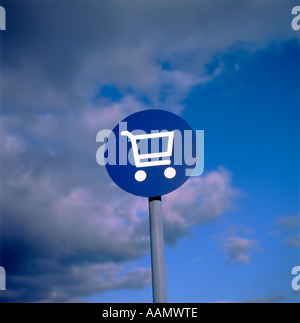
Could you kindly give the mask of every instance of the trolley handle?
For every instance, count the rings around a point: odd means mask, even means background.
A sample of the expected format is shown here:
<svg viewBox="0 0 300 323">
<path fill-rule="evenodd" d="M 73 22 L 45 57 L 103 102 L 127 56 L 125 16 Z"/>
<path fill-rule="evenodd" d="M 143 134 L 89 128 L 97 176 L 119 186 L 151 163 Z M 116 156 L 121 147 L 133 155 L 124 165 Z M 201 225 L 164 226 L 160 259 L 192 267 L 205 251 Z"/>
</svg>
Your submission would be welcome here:
<svg viewBox="0 0 300 323">
<path fill-rule="evenodd" d="M 122 131 L 121 134 L 122 136 L 126 136 L 130 138 L 131 140 L 134 139 L 135 136 L 131 133 L 128 131 Z"/>
</svg>

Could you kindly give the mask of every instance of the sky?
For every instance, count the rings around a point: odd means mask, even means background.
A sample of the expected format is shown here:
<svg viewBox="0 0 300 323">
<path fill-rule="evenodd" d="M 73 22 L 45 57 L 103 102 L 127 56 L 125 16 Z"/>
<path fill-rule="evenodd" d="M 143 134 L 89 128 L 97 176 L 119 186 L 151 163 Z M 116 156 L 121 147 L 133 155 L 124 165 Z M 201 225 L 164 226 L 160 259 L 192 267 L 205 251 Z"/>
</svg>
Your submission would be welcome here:
<svg viewBox="0 0 300 323">
<path fill-rule="evenodd" d="M 147 199 L 128 194 L 112 183 L 105 169 L 96 163 L 97 142 L 96 135 L 101 129 L 113 129 L 118 122 L 134 112 L 155 108 L 168 110 L 181 116 L 196 130 L 205 130 L 205 172 L 199 177 L 190 178 L 182 187 L 162 198 L 163 210 L 168 301 L 197 303 L 264 302 L 300 302 L 300 295 L 292 290 L 292 267 L 300 265 L 300 215 L 299 190 L 300 104 L 300 31 L 293 30 L 291 12 L 297 1 L 275 0 L 199 0 L 130 0 L 71 0 L 1 0 L 0 4 L 7 10 L 7 31 L 0 31 L 1 48 L 0 169 L 0 265 L 6 269 L 7 276 L 6 291 L 0 291 L 0 302 L 152 302 L 151 269 Z"/>
</svg>

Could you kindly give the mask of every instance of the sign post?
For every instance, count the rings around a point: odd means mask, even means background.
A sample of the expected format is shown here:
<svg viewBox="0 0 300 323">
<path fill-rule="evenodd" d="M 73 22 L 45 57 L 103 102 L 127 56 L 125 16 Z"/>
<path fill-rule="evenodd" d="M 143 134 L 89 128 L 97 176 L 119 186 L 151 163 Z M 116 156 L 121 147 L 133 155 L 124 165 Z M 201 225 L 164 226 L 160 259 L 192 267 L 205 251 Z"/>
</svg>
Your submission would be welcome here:
<svg viewBox="0 0 300 323">
<path fill-rule="evenodd" d="M 196 166 L 196 160 L 192 160 L 186 157 L 192 155 L 197 149 L 196 137 L 191 127 L 180 117 L 170 112 L 163 110 L 144 110 L 131 115 L 117 124 L 107 139 L 106 145 L 107 159 L 105 165 L 109 175 L 116 184 L 125 191 L 134 195 L 146 197 L 149 199 L 149 214 L 150 232 L 152 275 L 153 299 L 154 303 L 166 303 L 167 299 L 163 225 L 161 196 L 169 193 L 175 190 L 185 183 L 191 175 Z"/>
<path fill-rule="evenodd" d="M 160 195 L 159 197 L 149 197 L 149 212 L 150 234 L 151 255 L 152 269 L 152 277 L 153 299 L 154 303 L 167 303 L 166 280 L 165 260 L 164 249 L 163 222 L 162 213 L 162 203 Z"/>
</svg>

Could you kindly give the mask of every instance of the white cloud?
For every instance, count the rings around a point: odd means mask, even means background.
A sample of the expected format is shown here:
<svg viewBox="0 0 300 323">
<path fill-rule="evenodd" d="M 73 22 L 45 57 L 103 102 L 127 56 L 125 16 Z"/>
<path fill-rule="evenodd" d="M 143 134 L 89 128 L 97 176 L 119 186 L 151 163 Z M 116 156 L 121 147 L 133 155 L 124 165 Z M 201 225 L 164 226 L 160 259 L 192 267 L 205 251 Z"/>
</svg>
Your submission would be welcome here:
<svg viewBox="0 0 300 323">
<path fill-rule="evenodd" d="M 300 215 L 298 214 L 293 214 L 295 215 L 291 215 L 279 216 L 276 220 L 274 224 L 279 230 L 278 234 L 274 237 L 280 238 L 282 241 L 282 243 L 290 247 L 296 248 L 300 248 L 300 236 L 299 232 L 300 228 Z"/>
<path fill-rule="evenodd" d="M 182 187 L 168 195 L 164 198 L 165 212 L 164 210 L 165 235 L 168 242 L 173 245 L 181 235 L 189 235 L 190 228 L 207 223 L 216 221 L 225 211 L 234 207 L 234 202 L 240 192 L 233 188 L 231 182 L 231 174 L 225 169 L 221 167 L 216 171 L 207 172 L 204 176 L 191 178 Z"/>
<path fill-rule="evenodd" d="M 285 231 L 293 231 L 297 229 L 300 225 L 300 215 L 291 215 L 289 216 L 279 216 L 276 221 L 275 224 Z"/>
<path fill-rule="evenodd" d="M 230 263 L 234 260 L 242 264 L 248 265 L 251 261 L 250 252 L 253 249 L 259 250 L 256 248 L 258 242 L 255 240 L 248 239 L 235 236 L 231 236 L 226 239 L 226 240 L 222 247 L 227 257 L 227 262 Z"/>
<path fill-rule="evenodd" d="M 284 239 L 284 243 L 289 246 L 292 247 L 296 248 L 300 248 L 300 234 L 295 234 L 290 236 L 289 236 Z"/>
</svg>

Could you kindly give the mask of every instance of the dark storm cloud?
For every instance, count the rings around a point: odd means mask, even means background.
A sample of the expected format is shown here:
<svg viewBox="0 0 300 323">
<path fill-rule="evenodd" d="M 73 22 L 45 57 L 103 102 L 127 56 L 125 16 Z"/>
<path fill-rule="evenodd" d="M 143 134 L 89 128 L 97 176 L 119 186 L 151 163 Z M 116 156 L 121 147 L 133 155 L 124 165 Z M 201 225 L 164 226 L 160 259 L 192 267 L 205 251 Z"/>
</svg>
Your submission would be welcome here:
<svg viewBox="0 0 300 323">
<path fill-rule="evenodd" d="M 6 301 L 69 301 L 76 297 L 85 297 L 97 292 L 121 288 L 136 288 L 146 286 L 150 281 L 149 271 L 143 268 L 135 268 L 133 273 L 124 269 L 124 264 L 134 261 L 149 253 L 149 232 L 147 215 L 147 202 L 143 199 L 121 194 L 118 188 L 111 184 L 104 169 L 100 168 L 96 163 L 88 165 L 80 146 L 76 149 L 70 143 L 65 150 L 55 150 L 49 155 L 45 150 L 42 154 L 43 147 L 47 150 L 48 141 L 44 139 L 38 149 L 28 140 L 6 132 L 1 148 L 4 153 L 1 157 L 1 162 L 8 171 L 2 174 L 1 183 L 4 189 L 1 196 L 2 232 L 1 236 L 2 250 L 1 261 L 7 269 L 9 291 L 6 295 Z M 216 220 L 226 209 L 231 207 L 237 193 L 232 187 L 230 174 L 222 169 L 194 179 L 172 195 L 165 198 L 165 216 L 166 242 L 173 246 L 180 237 L 187 235 L 193 226 Z M 43 129 L 32 124 L 32 138 L 43 138 Z M 78 281 L 72 278 L 73 271 L 86 272 L 87 277 Z M 73 139 L 76 143 L 78 137 L 88 138 L 88 130 L 73 134 Z M 48 137 L 56 136 L 56 126 L 47 130 Z M 61 119 L 60 122 L 74 128 L 74 123 Z M 91 285 L 88 280 L 97 281 L 102 277 L 99 284 Z M 107 275 L 113 267 L 115 275 Z M 9 117 L 5 126 L 10 125 Z"/>
<path fill-rule="evenodd" d="M 50 110 L 80 108 L 92 97 L 99 86 L 112 82 L 125 91 L 129 87 L 157 101 L 163 85 L 170 85 L 170 80 L 174 79 L 173 73 L 162 70 L 161 63 L 168 62 L 172 68 L 190 80 L 190 86 L 200 83 L 205 72 L 205 65 L 216 55 L 239 43 L 249 49 L 264 47 L 271 41 L 284 39 L 295 36 L 290 26 L 290 4 L 285 1 L 247 1 L 229 0 L 199 1 L 191 0 L 141 1 L 134 0 L 129 3 L 120 0 L 100 1 L 91 0 L 81 1 L 55 1 L 14 0 L 7 2 L 8 28 L 2 41 L 3 73 L 5 81 L 3 85 L 3 102 L 9 111 L 30 110 Z M 186 95 L 189 87 L 182 92 L 181 79 L 176 85 L 174 93 L 179 92 L 182 96 Z"/>
<path fill-rule="evenodd" d="M 56 261 L 52 261 L 49 259 L 46 260 L 32 261 L 30 266 L 17 275 L 7 277 L 7 291 L 1 297 L 1 301 L 44 302 L 83 302 L 82 296 L 91 296 L 94 294 L 116 289 L 137 289 L 142 288 L 151 284 L 150 271 L 148 268 L 139 268 L 128 270 L 112 263 L 88 265 L 82 264 L 81 266 L 60 264 Z M 84 284 L 79 282 L 84 280 Z M 35 268 L 39 268 L 38 272 Z M 120 279 L 121 274 L 123 275 Z"/>
</svg>

